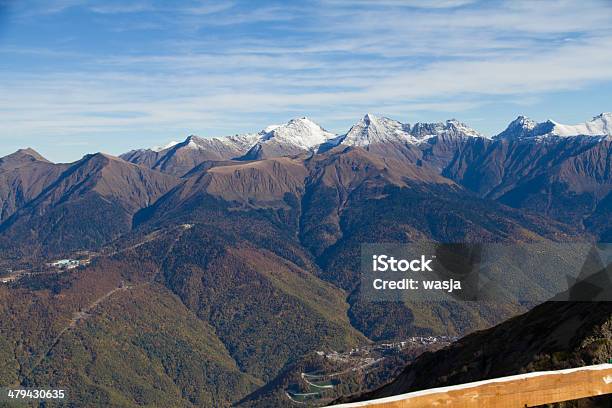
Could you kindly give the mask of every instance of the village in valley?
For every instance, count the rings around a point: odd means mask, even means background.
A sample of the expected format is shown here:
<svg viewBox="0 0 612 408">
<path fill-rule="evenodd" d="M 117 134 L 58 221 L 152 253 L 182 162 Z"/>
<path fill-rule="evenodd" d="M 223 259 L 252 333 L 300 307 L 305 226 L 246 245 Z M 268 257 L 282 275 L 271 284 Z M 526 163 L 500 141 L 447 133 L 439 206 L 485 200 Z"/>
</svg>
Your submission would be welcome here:
<svg viewBox="0 0 612 408">
<path fill-rule="evenodd" d="M 84 267 L 90 264 L 95 254 L 88 251 L 83 251 L 73 254 L 74 258 L 70 258 L 58 259 L 38 264 L 31 264 L 17 265 L 14 267 L 3 267 L 0 273 L 0 284 L 10 284 L 18 281 L 23 278 L 35 275 L 54 274 L 61 273 L 66 271 Z"/>
<path fill-rule="evenodd" d="M 425 351 L 432 351 L 445 347 L 458 338 L 449 336 L 412 336 L 402 340 L 372 343 L 353 348 L 343 352 L 332 350 L 314 352 L 308 364 L 310 368 L 292 376 L 293 380 L 288 383 L 284 390 L 284 396 L 294 404 L 316 406 L 324 405 L 347 392 L 353 392 L 366 390 L 371 382 L 379 382 L 384 383 L 392 378 L 398 368 L 404 366 Z"/>
</svg>

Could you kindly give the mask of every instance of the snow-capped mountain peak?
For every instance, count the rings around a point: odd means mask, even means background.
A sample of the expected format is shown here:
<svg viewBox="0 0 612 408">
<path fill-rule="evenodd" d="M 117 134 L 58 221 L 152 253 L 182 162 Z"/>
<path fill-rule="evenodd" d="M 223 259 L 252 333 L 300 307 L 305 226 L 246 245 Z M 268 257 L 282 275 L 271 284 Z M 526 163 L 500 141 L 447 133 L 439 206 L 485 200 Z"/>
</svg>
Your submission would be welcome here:
<svg viewBox="0 0 612 408">
<path fill-rule="evenodd" d="M 384 117 L 380 117 L 370 114 L 366 114 L 361 120 L 351 127 L 340 143 L 346 145 L 365 146 L 372 144 L 390 142 L 398 142 L 412 144 L 418 144 L 430 138 L 438 136 L 481 137 L 485 137 L 482 134 L 455 119 L 450 119 L 445 122 L 431 123 L 417 123 L 412 126 L 395 120 Z"/>
<path fill-rule="evenodd" d="M 262 132 L 256 133 L 238 134 L 229 136 L 217 137 L 202 137 L 191 135 L 183 142 L 178 144 L 181 148 L 196 150 L 210 149 L 213 146 L 226 146 L 230 148 L 243 149 L 247 149 L 260 139 Z"/>
<path fill-rule="evenodd" d="M 594 117 L 593 117 L 592 121 L 596 121 L 600 120 L 605 123 L 606 123 L 609 127 L 612 122 L 612 112 L 603 112 L 598 115 Z"/>
<path fill-rule="evenodd" d="M 180 143 L 181 142 L 176 141 L 172 141 L 162 146 L 155 146 L 149 149 L 155 152 L 160 152 L 171 148 Z"/>
<path fill-rule="evenodd" d="M 265 129 L 261 139 L 262 143 L 273 141 L 277 143 L 286 144 L 302 148 L 308 150 L 333 138 L 336 135 L 327 131 L 313 121 L 306 117 L 292 119 L 284 125 L 277 125 L 269 126 Z"/>
<path fill-rule="evenodd" d="M 202 149 L 203 147 L 199 140 L 200 138 L 196 136 L 192 135 L 190 135 L 183 143 L 185 148 L 192 149 Z"/>
<path fill-rule="evenodd" d="M 365 146 L 376 143 L 381 143 L 387 141 L 401 141 L 405 142 L 412 139 L 412 137 L 409 132 L 410 126 L 395 120 L 384 117 L 379 117 L 369 113 L 351 127 L 342 139 L 342 144 L 352 146 Z"/>
<path fill-rule="evenodd" d="M 525 116 L 521 115 L 511 122 L 504 131 L 497 135 L 496 138 L 511 139 L 515 139 L 519 138 L 528 137 L 532 134 L 534 130 L 539 124 Z"/>
<path fill-rule="evenodd" d="M 603 137 L 608 137 L 612 136 L 612 113 L 607 112 L 596 116 L 590 121 L 574 125 L 568 125 L 562 124 L 550 119 L 544 122 L 537 123 L 523 116 L 520 116 L 509 124 L 507 128 L 495 137 L 497 139 L 515 139 L 528 138 L 559 137 L 590 136 Z"/>
<path fill-rule="evenodd" d="M 579 135 L 592 136 L 612 136 L 612 113 L 608 112 L 596 116 L 590 121 L 574 125 L 566 125 L 551 121 L 554 125 L 553 134 L 560 136 L 575 136 Z"/>
<path fill-rule="evenodd" d="M 376 123 L 379 118 L 375 115 L 370 113 L 366 113 L 363 118 L 362 120 L 367 124 L 374 122 Z"/>
<path fill-rule="evenodd" d="M 302 117 L 293 119 L 282 125 L 275 125 L 269 126 L 260 132 L 258 138 L 248 151 L 241 159 L 253 160 L 270 157 L 274 157 L 299 154 L 313 149 L 333 139 L 336 135 L 327 131 L 313 121 L 306 117 Z"/>
<path fill-rule="evenodd" d="M 423 141 L 432 137 L 441 136 L 473 137 L 484 137 L 482 134 L 463 123 L 455 119 L 450 119 L 445 122 L 429 123 L 417 123 L 413 125 L 410 131 L 411 135 L 419 141 Z"/>
<path fill-rule="evenodd" d="M 283 125 L 278 124 L 274 124 L 266 127 L 262 132 L 264 133 L 268 133 Z"/>
<path fill-rule="evenodd" d="M 463 136 L 474 137 L 485 137 L 484 135 L 472 128 L 466 125 L 466 124 L 455 119 L 451 119 L 446 121 L 445 131 L 453 131 Z"/>
</svg>

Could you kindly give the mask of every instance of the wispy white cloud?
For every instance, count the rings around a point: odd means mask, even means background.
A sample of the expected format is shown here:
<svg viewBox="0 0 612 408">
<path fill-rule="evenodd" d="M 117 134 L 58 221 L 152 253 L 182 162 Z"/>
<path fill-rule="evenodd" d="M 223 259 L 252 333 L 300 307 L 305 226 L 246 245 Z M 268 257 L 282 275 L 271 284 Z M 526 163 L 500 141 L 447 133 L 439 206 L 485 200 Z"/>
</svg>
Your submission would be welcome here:
<svg viewBox="0 0 612 408">
<path fill-rule="evenodd" d="M 232 8 L 236 5 L 232 2 L 228 1 L 225 1 L 220 3 L 215 4 L 207 3 L 197 4 L 193 6 L 189 6 L 185 7 L 182 11 L 193 15 L 206 15 L 218 13 Z"/>
<path fill-rule="evenodd" d="M 218 13 L 229 9 L 233 7 L 234 3 L 229 1 L 217 3 L 203 2 L 185 2 L 172 5 L 166 2 L 139 1 L 129 2 L 110 2 L 106 1 L 101 3 L 84 3 L 85 8 L 95 13 L 106 14 L 118 14 L 148 12 L 176 12 L 184 14 L 200 16 Z"/>
<path fill-rule="evenodd" d="M 146 11 L 150 11 L 157 10 L 155 6 L 148 2 L 135 2 L 131 3 L 105 3 L 88 6 L 88 10 L 93 12 L 103 14 L 113 14 L 134 13 Z"/>
<path fill-rule="evenodd" d="M 368 110 L 403 117 L 411 112 L 453 112 L 453 116 L 502 98 L 526 106 L 546 93 L 579 89 L 595 83 L 612 82 L 612 28 L 612 5 L 603 1 L 516 1 L 497 3 L 454 0 L 423 2 L 370 1 L 350 2 L 332 0 L 284 6 L 275 5 L 247 8 L 243 3 L 191 2 L 169 8 L 168 3 L 145 2 L 121 3 L 87 3 L 65 0 L 48 9 L 57 13 L 79 6 L 97 15 L 108 30 L 125 36 L 139 24 L 148 24 L 163 32 L 145 45 L 132 40 L 124 47 L 116 42 L 105 53 L 83 47 L 34 47 L 8 43 L 0 49 L 8 57 L 38 58 L 49 65 L 21 67 L 0 66 L 0 120 L 4 124 L 0 135 L 67 137 L 85 134 L 121 135 L 163 131 L 176 138 L 176 132 L 194 132 L 217 135 L 244 129 L 252 131 L 283 118 L 304 114 L 313 115 L 329 128 L 350 122 Z M 120 17 L 141 16 L 143 12 L 156 13 L 158 19 L 133 19 L 133 24 L 119 24 Z"/>
<path fill-rule="evenodd" d="M 323 3 L 349 6 L 357 4 L 364 5 L 407 7 L 419 8 L 428 9 L 426 8 L 434 9 L 455 8 L 475 3 L 479 0 L 323 0 Z"/>
</svg>

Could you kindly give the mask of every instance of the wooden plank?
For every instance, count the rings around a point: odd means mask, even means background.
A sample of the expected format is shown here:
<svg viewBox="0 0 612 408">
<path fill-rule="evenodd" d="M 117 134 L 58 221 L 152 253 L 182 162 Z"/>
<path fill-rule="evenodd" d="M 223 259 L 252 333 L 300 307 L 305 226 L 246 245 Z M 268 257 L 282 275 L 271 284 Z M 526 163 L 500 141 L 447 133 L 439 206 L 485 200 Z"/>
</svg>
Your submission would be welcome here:
<svg viewBox="0 0 612 408">
<path fill-rule="evenodd" d="M 457 408 L 487 408 L 491 407 L 502 408 L 528 407 L 612 393 L 612 364 L 597 365 L 557 371 L 538 372 L 499 378 L 454 386 L 438 388 L 414 392 L 376 400 L 354 403 L 336 405 L 335 408 L 350 408 L 357 407 L 380 408 L 425 408 L 434 407 Z"/>
</svg>

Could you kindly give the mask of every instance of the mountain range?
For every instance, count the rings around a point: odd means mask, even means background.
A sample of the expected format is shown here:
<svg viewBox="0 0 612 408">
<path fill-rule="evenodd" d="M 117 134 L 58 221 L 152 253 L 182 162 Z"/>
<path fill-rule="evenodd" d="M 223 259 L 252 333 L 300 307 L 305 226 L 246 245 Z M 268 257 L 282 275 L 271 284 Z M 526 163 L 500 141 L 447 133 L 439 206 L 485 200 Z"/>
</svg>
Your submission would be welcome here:
<svg viewBox="0 0 612 408">
<path fill-rule="evenodd" d="M 608 138 L 612 135 L 612 113 L 602 113 L 590 121 L 576 125 L 563 125 L 551 120 L 541 123 L 537 123 L 524 116 L 520 116 L 509 124 L 503 132 L 490 138 L 454 119 L 438 123 L 425 123 L 405 124 L 388 118 L 367 114 L 344 134 L 336 135 L 327 131 L 307 117 L 293 119 L 283 125 L 270 125 L 261 132 L 214 138 L 204 138 L 191 135 L 183 143 L 171 142 L 165 146 L 130 151 L 120 156 L 125 160 L 177 175 L 186 167 L 193 168 L 192 161 L 215 160 L 252 160 L 298 154 L 310 150 L 322 151 L 339 145 L 364 147 L 378 144 L 415 145 L 436 137 L 471 137 L 489 139 L 505 139 L 510 140 L 532 138 L 586 136 Z"/>
<path fill-rule="evenodd" d="M 560 242 L 611 242 L 611 115 L 607 112 L 584 124 L 569 126 L 550 121 L 537 124 L 520 116 L 498 135 L 488 138 L 457 120 L 409 125 L 368 113 L 344 134 L 335 135 L 305 117 L 248 134 L 216 138 L 193 137 L 158 148 L 135 150 L 116 157 L 97 152 L 71 164 L 54 164 L 29 148 L 0 159 L 0 267 L 8 284 L 0 285 L 0 334 L 0 378 L 8 384 L 36 385 L 65 384 L 78 391 L 74 397 L 83 405 L 101 403 L 117 406 L 137 406 L 155 401 L 184 406 L 228 406 L 243 400 L 256 407 L 258 391 L 315 350 L 345 350 L 373 342 L 403 339 L 410 336 L 460 336 L 495 325 L 532 307 L 510 296 L 496 303 L 456 302 L 421 304 L 410 302 L 367 302 L 360 296 L 360 251 L 362 243 L 457 242 L 553 245 Z M 525 291 L 555 295 L 546 278 L 532 271 L 515 279 L 525 282 Z M 78 268 L 56 270 L 49 263 L 60 258 L 83 260 Z M 17 319 L 25 313 L 33 319 Z"/>
</svg>

